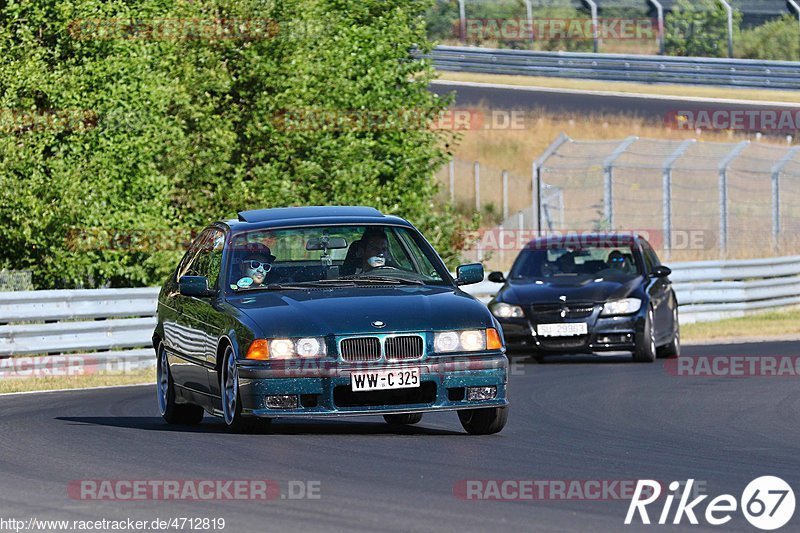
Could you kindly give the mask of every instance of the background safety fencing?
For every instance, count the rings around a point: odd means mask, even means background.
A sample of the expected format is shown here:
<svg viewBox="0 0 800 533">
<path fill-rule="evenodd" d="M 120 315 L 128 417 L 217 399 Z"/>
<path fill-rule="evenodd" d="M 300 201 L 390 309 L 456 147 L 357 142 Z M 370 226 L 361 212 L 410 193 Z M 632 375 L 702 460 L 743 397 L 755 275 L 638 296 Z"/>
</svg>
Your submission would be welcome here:
<svg viewBox="0 0 800 533">
<path fill-rule="evenodd" d="M 476 166 L 460 162 L 443 170 L 439 177 L 442 182 L 457 184 L 450 194 L 462 208 L 479 208 L 486 214 L 484 226 L 496 229 L 519 229 L 547 232 L 623 231 L 638 232 L 647 237 L 665 260 L 680 261 L 757 258 L 800 253 L 800 148 L 755 142 L 721 143 L 687 140 L 658 140 L 635 137 L 610 141 L 579 141 L 562 134 L 533 164 L 530 176 L 519 176 L 479 164 L 480 199 L 475 198 Z M 491 267 L 500 270 L 507 269 L 517 250 L 503 250 L 503 262 L 495 252 L 488 262 Z M 470 257 L 486 259 L 487 252 L 478 240 Z"/>
</svg>

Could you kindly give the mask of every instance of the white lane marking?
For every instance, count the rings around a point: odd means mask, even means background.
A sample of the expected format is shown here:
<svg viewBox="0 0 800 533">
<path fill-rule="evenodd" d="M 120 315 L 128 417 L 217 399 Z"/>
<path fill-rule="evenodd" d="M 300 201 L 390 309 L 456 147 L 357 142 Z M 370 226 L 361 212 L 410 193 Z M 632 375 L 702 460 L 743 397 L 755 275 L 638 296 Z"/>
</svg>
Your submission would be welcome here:
<svg viewBox="0 0 800 533">
<path fill-rule="evenodd" d="M 800 93 L 798 93 L 798 103 L 751 100 L 702 97 L 680 96 L 625 92 L 554 88 L 550 87 L 529 86 L 475 82 L 463 82 L 447 80 L 436 80 L 431 82 L 431 85 L 458 86 L 481 88 L 491 88 L 535 92 L 580 95 L 586 95 L 669 101 L 701 103 L 709 103 L 756 106 L 763 107 L 768 106 L 775 107 L 796 108 L 800 107 Z"/>
<path fill-rule="evenodd" d="M 137 387 L 155 385 L 155 382 L 145 382 L 145 383 L 118 385 L 102 386 L 79 388 L 55 389 L 51 390 L 27 391 L 18 392 L 0 393 L 0 397 L 6 396 L 49 393 L 77 391 L 82 391 L 99 390 L 119 388 Z"/>
</svg>

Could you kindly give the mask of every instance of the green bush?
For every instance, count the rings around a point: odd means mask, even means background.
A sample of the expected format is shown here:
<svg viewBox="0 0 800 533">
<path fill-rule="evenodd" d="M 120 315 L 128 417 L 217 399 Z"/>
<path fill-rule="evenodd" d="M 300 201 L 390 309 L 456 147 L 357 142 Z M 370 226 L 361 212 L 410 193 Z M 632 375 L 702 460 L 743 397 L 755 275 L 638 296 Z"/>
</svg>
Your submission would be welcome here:
<svg viewBox="0 0 800 533">
<path fill-rule="evenodd" d="M 800 24 L 795 16 L 787 14 L 780 18 L 768 22 L 760 26 L 747 30 L 743 30 L 740 41 L 736 48 L 736 57 L 751 59 L 800 61 Z"/>
<path fill-rule="evenodd" d="M 161 282 L 182 252 L 174 235 L 187 235 L 215 219 L 235 216 L 237 210 L 278 206 L 316 204 L 364 204 L 407 217 L 424 231 L 450 264 L 457 260 L 464 225 L 454 220 L 452 208 L 434 206 L 434 172 L 446 159 L 454 136 L 424 126 L 450 102 L 426 90 L 434 72 L 428 62 L 410 59 L 411 49 L 428 50 L 423 15 L 430 3 L 425 0 L 222 0 L 199 2 L 156 0 L 10 0 L 0 16 L 0 267 L 33 271 L 36 288 L 154 285 Z M 146 31 L 153 20 L 269 20 L 278 25 L 276 35 L 249 33 L 247 38 L 155 38 Z M 299 110 L 337 110 L 341 116 L 360 116 L 369 111 L 383 118 L 378 127 L 287 127 L 283 117 Z M 118 19 L 132 24 L 114 38 L 97 38 L 92 21 Z M 144 232 L 148 246 L 134 246 L 124 240 L 111 242 L 115 233 Z M 419 118 L 418 124 L 403 125 L 404 112 Z M 396 127 L 384 123 L 393 116 Z"/>
<path fill-rule="evenodd" d="M 718 0 L 679 0 L 672 12 L 665 17 L 665 47 L 667 55 L 707 57 L 728 57 L 728 34 L 727 11 Z M 743 15 L 739 10 L 734 9 L 733 25 L 734 29 L 734 43 L 738 42 L 739 29 Z"/>
</svg>

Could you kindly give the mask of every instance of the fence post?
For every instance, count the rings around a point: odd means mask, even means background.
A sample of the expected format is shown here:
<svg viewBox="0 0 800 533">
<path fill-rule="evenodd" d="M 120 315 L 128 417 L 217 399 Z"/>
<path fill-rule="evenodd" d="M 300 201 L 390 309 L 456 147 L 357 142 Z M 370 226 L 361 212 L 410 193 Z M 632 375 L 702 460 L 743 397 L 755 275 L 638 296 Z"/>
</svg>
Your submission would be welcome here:
<svg viewBox="0 0 800 533">
<path fill-rule="evenodd" d="M 535 33 L 533 30 L 533 21 L 532 4 L 532 0 L 524 0 L 525 5 L 526 9 L 527 20 L 527 24 L 530 24 L 531 30 L 531 41 L 534 42 L 535 40 Z"/>
<path fill-rule="evenodd" d="M 656 7 L 657 13 L 658 26 L 659 44 L 659 55 L 665 55 L 665 35 L 664 20 L 663 5 L 657 0 L 648 0 Z"/>
<path fill-rule="evenodd" d="M 800 146 L 796 146 L 788 150 L 787 154 L 777 163 L 773 166 L 771 174 L 772 182 L 772 229 L 773 245 L 775 249 L 779 249 L 779 239 L 781 230 L 780 219 L 780 176 L 784 168 L 793 160 L 795 155 L 800 151 Z"/>
<path fill-rule="evenodd" d="M 624 152 L 632 144 L 639 138 L 636 136 L 631 136 L 620 143 L 610 156 L 605 159 L 603 163 L 604 181 L 604 217 L 609 227 L 604 229 L 608 229 L 612 230 L 615 228 L 613 208 L 613 166 L 615 162 Z"/>
<path fill-rule="evenodd" d="M 718 0 L 723 5 L 727 12 L 728 41 L 728 58 L 734 58 L 733 51 L 733 8 L 727 0 Z"/>
<path fill-rule="evenodd" d="M 560 147 L 567 142 L 572 142 L 571 138 L 562 132 L 552 144 L 545 150 L 541 156 L 532 163 L 532 206 L 531 214 L 536 222 L 536 228 L 537 234 L 541 234 L 542 224 L 542 210 L 541 206 L 542 202 L 541 189 L 542 189 L 541 174 L 541 168 L 551 156 L 555 154 Z"/>
<path fill-rule="evenodd" d="M 719 164 L 719 191 L 720 213 L 720 234 L 719 245 L 720 251 L 724 256 L 727 252 L 728 230 L 728 195 L 727 178 L 728 170 L 731 164 L 746 147 L 750 141 L 743 141 L 735 146 L 731 151 Z"/>
<path fill-rule="evenodd" d="M 593 53 L 598 53 L 599 49 L 598 22 L 598 10 L 597 3 L 592 0 L 583 0 L 590 8 L 592 20 Z"/>
<path fill-rule="evenodd" d="M 795 0 L 787 0 L 790 5 L 798 15 L 798 19 L 800 22 L 800 4 Z"/>
<path fill-rule="evenodd" d="M 451 159 L 449 163 L 449 183 L 450 199 L 451 203 L 455 203 L 455 175 L 454 160 Z"/>
<path fill-rule="evenodd" d="M 502 207 L 503 213 L 503 221 L 505 222 L 509 215 L 508 194 L 508 173 L 505 169 L 502 172 L 502 187 L 503 203 Z"/>
<path fill-rule="evenodd" d="M 460 33 L 460 39 L 462 43 L 466 44 L 466 25 L 465 2 L 467 0 L 458 0 L 459 8 Z"/>
<path fill-rule="evenodd" d="M 476 160 L 473 167 L 474 172 L 475 190 L 475 206 L 476 212 L 481 212 L 480 191 L 480 163 Z"/>
<path fill-rule="evenodd" d="M 663 167 L 662 179 L 663 227 L 663 238 L 665 259 L 669 259 L 672 247 L 672 168 L 676 162 L 695 141 L 694 138 L 683 142 L 679 146 L 665 161 Z"/>
</svg>

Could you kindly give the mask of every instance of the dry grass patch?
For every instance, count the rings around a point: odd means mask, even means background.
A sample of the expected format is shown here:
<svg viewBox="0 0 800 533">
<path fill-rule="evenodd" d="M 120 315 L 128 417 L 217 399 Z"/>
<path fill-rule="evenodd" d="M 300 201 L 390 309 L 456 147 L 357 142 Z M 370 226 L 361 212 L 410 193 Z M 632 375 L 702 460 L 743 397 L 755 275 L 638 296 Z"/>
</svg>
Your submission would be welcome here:
<svg viewBox="0 0 800 533">
<path fill-rule="evenodd" d="M 148 383 L 156 383 L 156 369 L 154 367 L 149 369 L 143 369 L 121 374 L 96 374 L 69 376 L 54 376 L 26 378 L 22 377 L 5 379 L 0 380 L 0 393 L 5 393 L 85 388 L 108 386 L 115 386 Z"/>
</svg>

